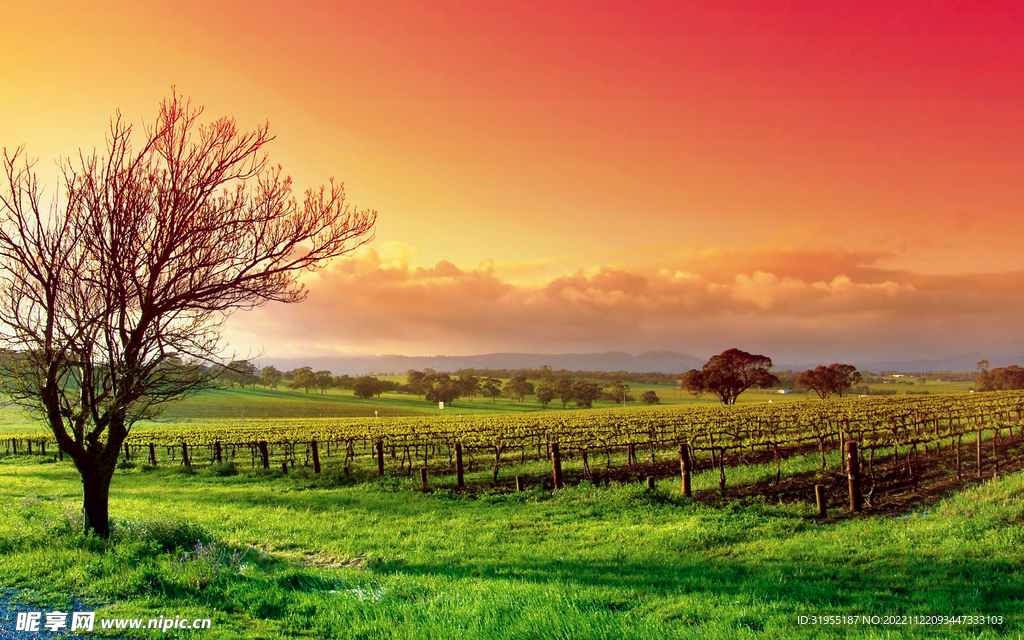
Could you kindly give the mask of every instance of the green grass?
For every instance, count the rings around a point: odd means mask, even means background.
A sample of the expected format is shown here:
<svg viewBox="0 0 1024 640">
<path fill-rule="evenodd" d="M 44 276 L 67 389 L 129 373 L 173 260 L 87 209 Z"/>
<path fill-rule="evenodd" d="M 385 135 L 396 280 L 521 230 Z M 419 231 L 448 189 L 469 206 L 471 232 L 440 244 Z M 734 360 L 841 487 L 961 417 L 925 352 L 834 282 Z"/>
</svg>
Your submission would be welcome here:
<svg viewBox="0 0 1024 640">
<path fill-rule="evenodd" d="M 16 406 L 8 404 L 0 404 L 0 438 L 6 433 L 30 433 L 34 432 L 47 433 L 49 432 L 40 419 Z"/>
<path fill-rule="evenodd" d="M 520 494 L 486 492 L 474 499 L 456 496 L 441 477 L 433 494 L 419 493 L 410 478 L 349 479 L 331 469 L 315 479 L 303 468 L 288 476 L 244 469 L 236 475 L 207 472 L 184 476 L 171 469 L 123 469 L 115 476 L 111 509 L 117 526 L 111 543 L 78 535 L 72 523 L 81 493 L 77 477 L 70 466 L 16 456 L 0 460 L 0 585 L 23 590 L 22 597 L 60 606 L 73 595 L 101 605 L 101 615 L 152 617 L 187 613 L 214 619 L 214 628 L 195 637 L 484 638 L 675 638 L 796 637 L 1018 637 L 1023 630 L 1024 475 L 1017 474 L 955 494 L 929 513 L 898 519 L 875 517 L 824 523 L 811 519 L 811 504 L 767 505 L 681 499 L 666 479 L 653 494 L 638 484 L 574 487 L 555 493 L 535 488 Z M 949 626 L 936 633 L 922 626 L 800 626 L 797 615 L 985 614 L 1005 616 L 1002 626 Z M 736 473 L 751 481 L 769 471 L 752 468 Z M 794 474 L 816 460 L 810 457 L 783 471 Z M 194 552 L 197 541 L 224 554 Z M 694 482 L 698 489 L 715 485 L 711 477 Z M 239 563 L 229 561 L 235 551 L 244 552 Z"/>
</svg>

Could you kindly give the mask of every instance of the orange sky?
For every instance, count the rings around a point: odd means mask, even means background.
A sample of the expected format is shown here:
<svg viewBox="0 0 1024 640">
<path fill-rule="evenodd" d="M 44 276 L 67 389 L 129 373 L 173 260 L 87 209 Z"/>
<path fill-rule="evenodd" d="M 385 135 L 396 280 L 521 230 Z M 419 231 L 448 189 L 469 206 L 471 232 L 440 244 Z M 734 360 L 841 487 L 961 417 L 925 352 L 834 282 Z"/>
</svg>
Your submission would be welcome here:
<svg viewBox="0 0 1024 640">
<path fill-rule="evenodd" d="M 102 144 L 107 121 L 117 108 L 132 122 L 150 120 L 172 84 L 216 115 L 234 115 L 245 128 L 269 120 L 277 137 L 270 154 L 304 187 L 338 177 L 355 204 L 379 210 L 377 239 L 368 249 L 309 280 L 311 298 L 295 308 L 272 306 L 232 318 L 226 335 L 233 349 L 285 356 L 316 352 L 460 354 L 510 350 L 543 352 L 670 349 L 706 356 L 732 346 L 761 351 L 779 360 L 934 356 L 961 353 L 1024 355 L 1017 328 L 1024 276 L 1024 215 L 1024 4 L 1006 2 L 967 12 L 963 3 L 851 3 L 843 9 L 816 2 L 659 3 L 641 2 L 484 3 L 466 2 L 281 3 L 201 2 L 24 3 L 4 9 L 0 145 L 26 144 L 46 177 L 53 157 Z"/>
</svg>

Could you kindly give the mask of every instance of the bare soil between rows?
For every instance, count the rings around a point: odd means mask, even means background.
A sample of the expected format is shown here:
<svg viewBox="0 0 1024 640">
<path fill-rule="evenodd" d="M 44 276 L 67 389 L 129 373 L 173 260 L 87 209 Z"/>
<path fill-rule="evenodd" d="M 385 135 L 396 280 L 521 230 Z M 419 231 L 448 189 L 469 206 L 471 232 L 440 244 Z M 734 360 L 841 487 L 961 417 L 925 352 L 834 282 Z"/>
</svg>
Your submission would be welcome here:
<svg viewBox="0 0 1024 640">
<path fill-rule="evenodd" d="M 1018 432 L 1011 437 L 1004 435 L 998 439 L 998 457 L 993 457 L 993 442 L 991 438 L 982 442 L 982 463 L 979 475 L 976 440 L 969 434 L 964 436 L 960 449 L 960 470 L 958 475 L 956 444 L 918 445 L 916 450 L 901 447 L 895 464 L 892 450 L 876 449 L 872 463 L 870 451 L 861 451 L 861 489 L 864 500 L 862 511 L 851 513 L 847 475 L 834 464 L 825 469 L 754 483 L 739 485 L 730 484 L 729 476 L 738 466 L 774 464 L 774 452 L 760 450 L 755 453 L 730 451 L 725 458 L 726 488 L 694 490 L 692 498 L 698 502 L 715 505 L 739 501 L 743 504 L 815 503 L 815 485 L 825 485 L 828 511 L 826 522 L 873 515 L 897 517 L 920 512 L 966 487 L 987 482 L 994 478 L 1024 469 L 1024 437 Z M 644 482 L 648 476 L 661 480 L 673 477 L 681 482 L 679 461 L 670 459 L 661 451 L 664 460 L 640 462 L 631 466 L 606 468 L 592 459 L 590 474 L 574 470 L 563 473 L 564 484 L 572 486 L 587 481 L 595 484 Z M 471 496 L 498 491 L 515 491 L 515 479 L 503 474 L 496 483 L 468 484 L 461 494 Z M 815 443 L 779 448 L 781 459 L 819 453 Z M 719 473 L 705 452 L 692 473 Z M 552 478 L 531 476 L 526 479 L 528 486 L 540 484 L 545 488 L 553 488 Z"/>
</svg>

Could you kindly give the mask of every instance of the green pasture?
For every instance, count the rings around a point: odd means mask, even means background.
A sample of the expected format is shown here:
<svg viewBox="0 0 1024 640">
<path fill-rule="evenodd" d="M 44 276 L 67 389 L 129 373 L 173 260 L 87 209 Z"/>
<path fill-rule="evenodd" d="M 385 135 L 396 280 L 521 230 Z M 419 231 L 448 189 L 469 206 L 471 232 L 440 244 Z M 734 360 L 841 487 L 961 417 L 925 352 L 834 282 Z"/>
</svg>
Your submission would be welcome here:
<svg viewBox="0 0 1024 640">
<path fill-rule="evenodd" d="M 0 403 L 0 437 L 5 433 L 30 433 L 36 431 L 44 432 L 48 430 L 37 415 L 14 405 Z"/>
</svg>

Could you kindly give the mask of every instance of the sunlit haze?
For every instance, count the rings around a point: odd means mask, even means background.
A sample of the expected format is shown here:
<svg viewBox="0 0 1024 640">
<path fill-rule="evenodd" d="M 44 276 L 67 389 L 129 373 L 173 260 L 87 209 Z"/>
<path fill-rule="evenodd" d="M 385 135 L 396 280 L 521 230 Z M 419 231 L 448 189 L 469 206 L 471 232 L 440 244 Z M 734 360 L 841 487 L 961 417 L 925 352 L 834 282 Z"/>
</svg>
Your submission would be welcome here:
<svg viewBox="0 0 1024 640">
<path fill-rule="evenodd" d="M 0 146 L 26 145 L 51 193 L 57 182 L 56 158 L 102 146 L 110 118 L 117 110 L 132 123 L 150 122 L 173 84 L 213 116 L 234 116 L 243 129 L 269 122 L 276 139 L 269 154 L 302 189 L 335 178 L 344 182 L 351 203 L 380 213 L 374 242 L 307 279 L 308 300 L 293 306 L 271 305 L 232 316 L 224 333 L 228 350 L 277 357 L 334 354 L 456 355 L 505 351 L 542 353 L 671 350 L 704 357 L 733 346 L 792 362 L 939 357 L 958 354 L 1021 356 L 1019 317 L 1024 304 L 1024 46 L 1024 4 L 898 3 L 406 2 L 185 2 L 23 3 L 5 8 L 0 34 L 6 46 L 0 113 Z"/>
</svg>

